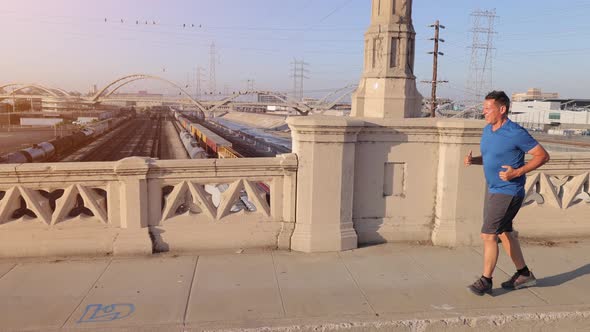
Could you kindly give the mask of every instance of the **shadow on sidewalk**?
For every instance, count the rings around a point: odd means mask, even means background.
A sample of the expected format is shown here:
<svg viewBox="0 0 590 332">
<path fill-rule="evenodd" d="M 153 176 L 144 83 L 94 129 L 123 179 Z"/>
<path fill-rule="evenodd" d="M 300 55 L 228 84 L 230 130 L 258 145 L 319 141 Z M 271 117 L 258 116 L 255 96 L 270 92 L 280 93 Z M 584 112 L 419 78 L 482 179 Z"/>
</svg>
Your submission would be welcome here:
<svg viewBox="0 0 590 332">
<path fill-rule="evenodd" d="M 537 284 L 536 287 L 550 287 L 560 285 L 577 278 L 585 275 L 590 274 L 590 263 L 580 267 L 574 270 L 567 272 L 548 277 L 541 278 L 537 280 Z"/>
<path fill-rule="evenodd" d="M 537 284 L 532 288 L 541 287 L 551 287 L 561 285 L 567 282 L 577 278 L 585 275 L 590 274 L 590 263 L 571 271 L 566 272 L 552 276 L 537 279 Z M 507 290 L 500 287 L 493 289 L 492 297 L 501 296 L 513 290 Z"/>
</svg>

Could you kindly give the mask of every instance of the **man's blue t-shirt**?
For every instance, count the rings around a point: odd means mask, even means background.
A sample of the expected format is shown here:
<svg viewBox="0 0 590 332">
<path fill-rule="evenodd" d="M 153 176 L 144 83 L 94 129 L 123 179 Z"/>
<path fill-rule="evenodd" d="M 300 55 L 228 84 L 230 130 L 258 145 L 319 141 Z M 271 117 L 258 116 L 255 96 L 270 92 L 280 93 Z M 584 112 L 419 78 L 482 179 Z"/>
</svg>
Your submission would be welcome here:
<svg viewBox="0 0 590 332">
<path fill-rule="evenodd" d="M 483 161 L 483 166 L 489 193 L 498 193 L 524 197 L 524 186 L 526 179 L 526 175 L 507 181 L 503 181 L 499 176 L 499 172 L 507 170 L 502 168 L 503 165 L 508 165 L 515 169 L 522 167 L 524 164 L 524 155 L 539 144 L 524 128 L 508 119 L 502 126 L 494 132 L 490 123 L 484 128 L 480 145 Z"/>
</svg>

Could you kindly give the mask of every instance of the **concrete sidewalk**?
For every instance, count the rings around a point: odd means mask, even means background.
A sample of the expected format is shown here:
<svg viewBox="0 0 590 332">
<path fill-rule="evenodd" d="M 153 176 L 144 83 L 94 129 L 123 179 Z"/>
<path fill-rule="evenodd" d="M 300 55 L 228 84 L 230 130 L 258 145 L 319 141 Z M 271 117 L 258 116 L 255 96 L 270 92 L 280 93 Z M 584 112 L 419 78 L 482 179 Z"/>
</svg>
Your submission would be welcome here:
<svg viewBox="0 0 590 332">
<path fill-rule="evenodd" d="M 480 248 L 447 249 L 429 246 L 388 244 L 339 253 L 309 254 L 277 251 L 181 256 L 164 255 L 147 258 L 46 261 L 0 261 L 0 331 L 24 330 L 61 331 L 65 330 L 164 331 L 236 330 L 293 331 L 339 330 L 352 331 L 508 331 L 534 330 L 540 327 L 546 330 L 590 331 L 590 242 L 571 242 L 549 245 L 525 245 L 525 255 L 531 268 L 539 279 L 537 287 L 510 292 L 503 291 L 498 285 L 513 273 L 514 267 L 503 253 L 494 279 L 495 287 L 493 296 L 478 297 L 470 293 L 465 287 L 481 274 L 482 257 Z"/>
</svg>

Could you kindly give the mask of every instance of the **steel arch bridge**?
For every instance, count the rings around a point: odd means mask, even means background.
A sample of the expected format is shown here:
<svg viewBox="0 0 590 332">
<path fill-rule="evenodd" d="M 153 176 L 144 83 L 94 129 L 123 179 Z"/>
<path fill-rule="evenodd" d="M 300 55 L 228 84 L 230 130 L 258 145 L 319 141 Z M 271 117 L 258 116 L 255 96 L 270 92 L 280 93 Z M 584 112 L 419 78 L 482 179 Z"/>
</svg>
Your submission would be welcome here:
<svg viewBox="0 0 590 332">
<path fill-rule="evenodd" d="M 17 92 L 27 89 L 34 89 L 42 92 L 54 97 L 58 98 L 63 97 L 68 98 L 73 97 L 71 94 L 64 90 L 59 88 L 51 88 L 47 87 L 37 84 L 13 83 L 8 83 L 10 84 L 5 84 L 0 86 L 0 93 L 3 91 L 9 96 L 17 95 Z M 16 87 L 9 92 L 5 89 L 9 87 Z"/>
<path fill-rule="evenodd" d="M 303 103 L 298 102 L 278 93 L 270 91 L 254 90 L 250 90 L 246 91 L 241 91 L 238 93 L 213 103 L 212 107 L 208 109 L 209 112 L 213 112 L 223 106 L 228 104 L 232 102 L 239 97 L 244 95 L 259 94 L 263 94 L 271 96 L 283 102 L 282 106 L 287 106 L 292 108 L 299 113 L 303 115 L 306 115 L 313 110 L 311 107 Z"/>
<path fill-rule="evenodd" d="M 18 92 L 29 89 L 36 92 L 36 97 L 41 97 L 45 96 L 55 100 L 61 99 L 65 102 L 72 100 L 77 100 L 83 103 L 94 104 L 102 102 L 114 97 L 113 94 L 124 86 L 136 81 L 143 80 L 154 80 L 163 82 L 179 90 L 189 103 L 205 113 L 212 113 L 231 103 L 250 105 L 261 105 L 261 103 L 253 102 L 241 102 L 235 100 L 240 96 L 256 94 L 264 94 L 274 97 L 281 102 L 281 105 L 291 108 L 302 115 L 307 115 L 311 113 L 322 113 L 333 108 L 341 99 L 350 94 L 356 85 L 351 85 L 335 90 L 317 102 L 309 104 L 294 100 L 279 92 L 256 90 L 240 91 L 240 92 L 217 101 L 200 101 L 195 99 L 179 85 L 167 79 L 158 76 L 140 73 L 123 76 L 112 81 L 105 86 L 93 96 L 89 97 L 74 96 L 62 89 L 44 86 L 37 84 L 11 83 L 0 85 L 0 99 L 13 98 L 11 97 L 24 98 L 30 98 L 31 94 L 19 94 Z M 327 100 L 331 97 L 338 97 L 332 101 Z"/>
<path fill-rule="evenodd" d="M 126 85 L 139 80 L 145 80 L 150 79 L 164 82 L 178 89 L 185 96 L 190 100 L 192 104 L 196 106 L 202 111 L 207 113 L 208 109 L 203 104 L 193 98 L 181 87 L 175 83 L 171 81 L 157 76 L 145 74 L 132 74 L 117 79 L 113 81 L 108 84 L 93 96 L 91 97 L 91 101 L 96 102 L 100 102 L 100 100 L 108 97 L 116 91 Z M 114 87 L 113 89 L 107 92 L 107 90 L 112 87 Z"/>
</svg>

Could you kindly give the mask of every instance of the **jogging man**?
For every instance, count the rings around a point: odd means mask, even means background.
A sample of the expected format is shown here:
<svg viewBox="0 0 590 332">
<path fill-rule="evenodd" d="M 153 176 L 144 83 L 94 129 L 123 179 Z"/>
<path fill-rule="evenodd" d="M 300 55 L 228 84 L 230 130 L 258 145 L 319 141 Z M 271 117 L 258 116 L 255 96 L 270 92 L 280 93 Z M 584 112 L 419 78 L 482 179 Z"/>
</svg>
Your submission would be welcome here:
<svg viewBox="0 0 590 332">
<path fill-rule="evenodd" d="M 500 238 L 505 251 L 509 255 L 516 267 L 517 271 L 508 281 L 501 284 L 504 289 L 517 289 L 536 285 L 536 278 L 526 265 L 518 239 L 513 234 L 513 220 L 520 208 L 525 195 L 524 187 L 526 179 L 525 174 L 536 169 L 546 163 L 550 158 L 547 152 L 524 128 L 508 119 L 508 114 L 510 103 L 508 96 L 502 91 L 492 91 L 486 96 L 483 106 L 483 111 L 487 125 L 483 131 L 480 146 L 482 156 L 473 156 L 471 151 L 464 159 L 465 165 L 483 165 L 486 181 L 488 186 L 484 204 L 484 218 L 481 234 L 484 246 L 484 264 L 482 276 L 468 287 L 474 294 L 483 295 L 492 291 L 492 275 L 496 266 L 499 252 L 498 247 L 498 238 Z M 523 156 L 527 153 L 532 155 L 532 159 L 525 164 Z"/>
</svg>

